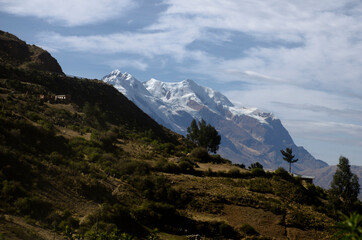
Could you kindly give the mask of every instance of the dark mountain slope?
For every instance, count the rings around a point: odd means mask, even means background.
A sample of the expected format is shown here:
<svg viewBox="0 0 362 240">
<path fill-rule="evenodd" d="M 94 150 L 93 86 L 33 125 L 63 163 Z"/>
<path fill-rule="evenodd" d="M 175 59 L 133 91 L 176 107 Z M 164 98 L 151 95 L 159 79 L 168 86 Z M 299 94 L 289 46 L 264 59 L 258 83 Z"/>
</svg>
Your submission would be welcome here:
<svg viewBox="0 0 362 240">
<path fill-rule="evenodd" d="M 96 80 L 80 79 L 63 75 L 31 70 L 25 71 L 21 69 L 16 69 L 8 66 L 0 65 L 0 78 L 9 79 L 8 84 L 13 85 L 20 91 L 26 83 L 39 85 L 43 87 L 42 91 L 31 91 L 27 90 L 27 94 L 32 95 L 39 98 L 40 94 L 56 95 L 59 94 L 67 94 L 71 95 L 71 101 L 78 109 L 82 109 L 87 104 L 99 107 L 98 114 L 93 117 L 103 118 L 113 124 L 121 124 L 136 128 L 142 131 L 150 130 L 160 138 L 171 140 L 170 136 L 171 132 L 158 124 L 151 118 L 125 97 L 114 88 L 100 81 Z"/>
<path fill-rule="evenodd" d="M 46 51 L 34 45 L 29 45 L 15 36 L 9 33 L 0 30 L 0 63 L 6 64 L 25 69 L 31 69 L 36 70 L 53 72 L 63 74 L 62 70 L 56 59 L 55 59 Z"/>
</svg>

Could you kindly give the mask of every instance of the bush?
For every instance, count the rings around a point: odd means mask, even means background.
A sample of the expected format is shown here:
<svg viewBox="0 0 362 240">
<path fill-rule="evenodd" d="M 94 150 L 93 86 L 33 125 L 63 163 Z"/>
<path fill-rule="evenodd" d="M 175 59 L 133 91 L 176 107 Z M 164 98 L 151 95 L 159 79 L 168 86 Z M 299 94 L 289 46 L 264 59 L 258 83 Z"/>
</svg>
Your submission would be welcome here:
<svg viewBox="0 0 362 240">
<path fill-rule="evenodd" d="M 233 164 L 233 165 L 238 167 L 242 169 L 245 169 L 246 168 L 245 164 Z"/>
<path fill-rule="evenodd" d="M 236 178 L 240 176 L 241 174 L 239 169 L 231 169 L 228 171 L 228 175 L 234 178 Z"/>
<path fill-rule="evenodd" d="M 284 200 L 288 202 L 295 202 L 303 204 L 316 204 L 320 201 L 314 196 L 310 196 L 307 191 L 300 183 L 296 182 L 290 182 L 282 179 L 278 179 L 272 178 L 274 179 L 273 184 L 273 190 L 275 194 L 276 195 L 280 197 Z"/>
<path fill-rule="evenodd" d="M 223 158 L 218 154 L 214 154 L 216 155 L 210 155 L 210 160 L 213 164 L 214 163 L 218 164 L 225 163 L 231 164 L 231 161 Z"/>
<path fill-rule="evenodd" d="M 20 198 L 15 201 L 14 204 L 19 214 L 24 215 L 28 215 L 33 218 L 37 219 L 41 219 L 47 216 L 51 211 L 52 205 L 49 203 L 43 200 L 36 198 L 30 198 L 26 197 L 24 198 Z"/>
<path fill-rule="evenodd" d="M 316 186 L 313 184 L 308 184 L 306 188 L 307 188 L 307 194 L 310 196 L 315 198 L 318 197 L 325 199 L 327 199 L 327 195 L 325 190 L 322 188 L 318 186 Z"/>
<path fill-rule="evenodd" d="M 152 174 L 147 176 L 133 176 L 128 179 L 131 184 L 142 193 L 143 193 L 144 197 L 150 200 L 172 204 L 178 206 L 184 206 L 186 202 L 188 202 L 189 196 L 183 195 L 179 192 L 172 188 L 169 182 L 165 177 L 153 175 Z"/>
<path fill-rule="evenodd" d="M 65 210 L 67 211 L 64 211 L 61 217 L 62 220 L 60 222 L 57 227 L 58 230 L 64 230 L 67 226 L 72 229 L 78 228 L 79 226 L 79 220 L 78 220 L 74 218 L 69 210 Z"/>
<path fill-rule="evenodd" d="M 141 175 L 139 176 L 147 175 L 149 174 L 151 170 L 151 166 L 148 164 L 144 162 L 136 161 L 125 161 L 118 164 L 117 165 L 117 170 L 118 170 L 120 175 L 122 176 L 127 175 Z"/>
<path fill-rule="evenodd" d="M 274 171 L 274 174 L 279 177 L 285 180 L 289 180 L 290 181 L 294 180 L 293 176 L 291 176 L 291 174 L 282 167 L 279 167 L 278 169 Z"/>
<path fill-rule="evenodd" d="M 166 152 L 168 154 L 173 154 L 175 151 L 175 145 L 171 143 L 163 143 L 159 145 L 159 150 L 163 152 Z"/>
<path fill-rule="evenodd" d="M 110 232 L 115 230 L 132 234 L 136 234 L 140 236 L 148 234 L 140 225 L 139 225 L 128 207 L 118 204 L 111 205 L 109 204 L 102 204 L 102 206 L 99 210 L 92 214 L 88 215 L 84 225 L 90 227 L 94 226 L 98 223 L 98 227 L 100 231 Z"/>
<path fill-rule="evenodd" d="M 249 167 L 248 166 L 249 170 L 256 169 L 263 169 L 263 165 L 258 162 L 254 162 L 256 163 L 252 163 Z"/>
<path fill-rule="evenodd" d="M 263 193 L 273 193 L 273 189 L 269 179 L 261 178 L 254 178 L 256 179 L 251 179 L 249 182 L 249 190 L 251 191 Z"/>
<path fill-rule="evenodd" d="M 292 227 L 296 227 L 302 229 L 310 228 L 309 227 L 311 223 L 310 220 L 307 215 L 305 215 L 302 211 L 293 209 L 289 212 L 288 213 L 286 219 L 286 225 Z"/>
<path fill-rule="evenodd" d="M 136 217 L 141 223 L 149 225 L 153 227 L 160 227 L 164 226 L 173 222 L 176 217 L 175 216 L 177 215 L 175 207 L 169 204 L 154 202 L 146 202 L 140 207 L 134 210 L 133 213 Z"/>
<path fill-rule="evenodd" d="M 177 165 L 164 159 L 161 159 L 157 161 L 155 166 L 155 170 L 158 171 L 170 173 L 179 173 L 181 172 L 181 168 Z"/>
<path fill-rule="evenodd" d="M 252 175 L 256 177 L 263 176 L 265 175 L 265 171 L 261 168 L 254 168 L 250 171 L 252 171 Z"/>
<path fill-rule="evenodd" d="M 248 236 L 256 236 L 260 235 L 251 225 L 247 224 L 243 224 L 240 228 L 241 231 Z"/>
<path fill-rule="evenodd" d="M 201 147 L 197 147 L 191 151 L 190 156 L 197 162 L 201 162 L 203 163 L 210 162 L 210 156 L 208 152 L 205 148 Z"/>
<path fill-rule="evenodd" d="M 194 172 L 194 165 L 188 161 L 182 160 L 181 162 L 180 160 L 179 167 L 181 171 L 181 172 L 186 173 Z"/>
<path fill-rule="evenodd" d="M 227 237 L 225 238 L 235 239 L 235 238 L 238 234 L 236 232 L 234 228 L 227 224 L 223 222 L 221 222 L 218 227 L 219 227 L 219 234 L 222 236 Z"/>
<path fill-rule="evenodd" d="M 51 153 L 49 156 L 50 162 L 56 165 L 59 164 L 63 163 L 64 161 L 64 156 L 58 152 L 56 151 L 52 152 Z"/>
<path fill-rule="evenodd" d="M 2 185 L 1 193 L 1 197 L 5 199 L 10 202 L 12 202 L 17 198 L 25 196 L 25 191 L 20 182 L 14 181 L 10 181 L 4 180 L 0 186 Z"/>
</svg>

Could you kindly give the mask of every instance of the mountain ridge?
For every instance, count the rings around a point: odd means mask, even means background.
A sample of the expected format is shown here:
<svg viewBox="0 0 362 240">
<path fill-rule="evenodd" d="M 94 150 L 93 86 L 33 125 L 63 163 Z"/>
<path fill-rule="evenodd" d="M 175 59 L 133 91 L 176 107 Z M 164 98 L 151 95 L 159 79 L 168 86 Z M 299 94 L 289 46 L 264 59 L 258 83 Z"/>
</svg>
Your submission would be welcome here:
<svg viewBox="0 0 362 240">
<path fill-rule="evenodd" d="M 163 82 L 153 78 L 143 83 L 138 80 L 128 73 L 123 73 L 118 69 L 102 78 L 102 81 L 112 85 L 158 122 L 176 132 L 186 135 L 186 130 L 193 118 L 199 120 L 203 119 L 217 128 L 222 137 L 222 141 L 219 152 L 222 156 L 231 160 L 237 163 L 249 164 L 258 161 L 268 169 L 275 169 L 279 167 L 288 167 L 278 150 L 288 147 L 292 147 L 296 156 L 301 160 L 294 165 L 295 171 L 302 171 L 308 168 L 319 168 L 329 166 L 325 162 L 316 159 L 302 147 L 297 147 L 288 132 L 283 126 L 280 120 L 271 113 L 266 113 L 256 108 L 238 108 L 224 95 L 210 88 L 201 86 L 194 81 L 189 79 L 178 82 Z"/>
</svg>

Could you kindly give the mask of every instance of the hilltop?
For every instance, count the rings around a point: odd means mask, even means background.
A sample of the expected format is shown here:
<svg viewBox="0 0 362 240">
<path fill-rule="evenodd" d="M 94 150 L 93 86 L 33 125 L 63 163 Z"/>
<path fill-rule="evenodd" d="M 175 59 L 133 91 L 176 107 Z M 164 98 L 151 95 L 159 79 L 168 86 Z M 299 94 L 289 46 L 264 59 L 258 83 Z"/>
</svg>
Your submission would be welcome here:
<svg viewBox="0 0 362 240">
<path fill-rule="evenodd" d="M 200 236 L 204 239 L 329 239 L 333 232 L 335 217 L 326 204 L 327 193 L 322 189 L 291 176 L 283 169 L 273 172 L 267 172 L 259 168 L 247 170 L 217 155 L 209 155 L 189 142 L 181 135 L 174 133 L 158 124 L 113 87 L 98 80 L 82 79 L 67 76 L 62 73 L 43 69 L 25 68 L 21 65 L 9 64 L 5 61 L 0 63 L 0 236 L 4 239 L 196 239 Z M 55 95 L 70 95 L 69 99 L 54 99 Z"/>
<path fill-rule="evenodd" d="M 63 74 L 62 70 L 56 59 L 55 59 L 46 51 L 34 45 L 29 45 L 15 36 L 9 33 L 0 30 L 0 63 L 5 65 L 9 65 L 23 69 L 28 69 L 46 71 Z"/>
</svg>

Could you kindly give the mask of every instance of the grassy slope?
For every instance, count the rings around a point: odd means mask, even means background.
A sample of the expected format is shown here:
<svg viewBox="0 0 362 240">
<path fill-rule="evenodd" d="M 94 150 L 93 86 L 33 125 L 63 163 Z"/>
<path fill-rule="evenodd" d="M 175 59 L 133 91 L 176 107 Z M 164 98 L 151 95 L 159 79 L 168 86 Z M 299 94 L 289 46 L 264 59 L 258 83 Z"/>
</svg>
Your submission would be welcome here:
<svg viewBox="0 0 362 240">
<path fill-rule="evenodd" d="M 113 88 L 98 81 L 65 77 L 65 76 L 34 71 L 25 71 L 1 66 L 0 87 L 0 156 L 1 160 L 0 185 L 1 192 L 0 207 L 0 232 L 5 239 L 65 239 L 67 232 L 88 234 L 88 239 L 95 230 L 112 232 L 114 228 L 141 238 L 151 234 L 151 229 L 158 228 L 163 239 L 180 239 L 189 234 L 201 234 L 210 238 L 225 237 L 236 239 L 252 234 L 249 224 L 259 234 L 258 238 L 267 237 L 281 239 L 324 239 L 329 237 L 329 227 L 334 223 L 325 213 L 323 194 L 314 188 L 305 189 L 298 180 L 290 179 L 284 175 L 267 174 L 243 170 L 229 164 L 202 164 L 193 170 L 194 157 L 187 155 L 191 148 L 181 137 L 166 130 L 158 125 Z M 72 104 L 56 104 L 44 103 L 39 100 L 39 94 L 72 94 Z M 86 109 L 87 102 L 94 108 Z"/>
</svg>

